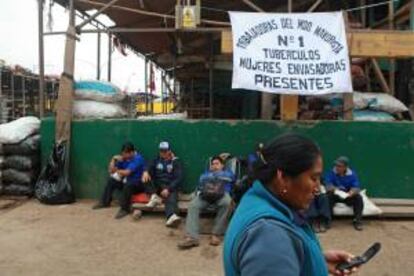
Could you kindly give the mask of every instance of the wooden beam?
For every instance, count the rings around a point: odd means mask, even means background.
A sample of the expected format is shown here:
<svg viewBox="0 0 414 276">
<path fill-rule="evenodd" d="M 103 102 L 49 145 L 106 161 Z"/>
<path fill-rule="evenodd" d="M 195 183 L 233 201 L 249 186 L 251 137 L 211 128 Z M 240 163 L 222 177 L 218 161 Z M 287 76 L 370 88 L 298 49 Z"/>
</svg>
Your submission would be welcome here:
<svg viewBox="0 0 414 276">
<path fill-rule="evenodd" d="M 264 10 L 252 2 L 253 1 L 247 0 L 243 0 L 243 2 L 254 10 L 260 12 L 265 12 Z"/>
<path fill-rule="evenodd" d="M 376 59 L 372 58 L 371 57 L 371 61 L 373 66 L 374 72 L 376 76 L 378 81 L 379 81 L 380 85 L 384 92 L 390 94 L 391 92 L 390 88 L 388 85 L 386 80 L 384 76 Z"/>
<path fill-rule="evenodd" d="M 410 31 L 400 31 L 378 30 L 351 30 L 347 35 L 350 54 L 353 57 L 394 58 L 405 58 L 414 57 L 414 32 Z M 231 31 L 222 32 L 221 49 L 221 53 L 231 53 L 233 52 Z"/>
<path fill-rule="evenodd" d="M 173 15 L 154 12 L 144 10 L 140 9 L 126 7 L 124 6 L 114 5 L 109 8 L 112 9 L 120 10 L 122 11 L 134 13 L 148 16 L 159 17 L 163 19 L 174 19 L 175 21 L 175 16 Z M 213 25 L 230 26 L 229 22 L 218 21 L 212 20 L 202 19 L 201 22 Z M 104 7 L 106 4 L 95 1 L 87 0 L 77 0 L 75 1 L 79 2 L 91 5 L 91 6 Z"/>
<path fill-rule="evenodd" d="M 298 95 L 282 95 L 280 98 L 281 116 L 281 120 L 287 121 L 296 120 L 298 119 L 298 99 L 299 99 Z"/>
</svg>

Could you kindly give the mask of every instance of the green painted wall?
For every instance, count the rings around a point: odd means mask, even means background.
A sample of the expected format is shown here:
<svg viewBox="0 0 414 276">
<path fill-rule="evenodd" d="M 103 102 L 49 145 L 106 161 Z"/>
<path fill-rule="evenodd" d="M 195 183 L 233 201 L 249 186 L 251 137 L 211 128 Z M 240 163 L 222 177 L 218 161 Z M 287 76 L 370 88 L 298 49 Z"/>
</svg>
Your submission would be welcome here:
<svg viewBox="0 0 414 276">
<path fill-rule="evenodd" d="M 78 197 L 85 198 L 98 198 L 105 184 L 107 163 L 112 155 L 117 153 L 123 141 L 128 140 L 134 142 L 147 159 L 154 157 L 157 152 L 157 144 L 165 139 L 171 142 L 177 155 L 183 160 L 185 171 L 185 179 L 184 190 L 191 191 L 195 186 L 200 173 L 204 170 L 207 157 L 220 152 L 230 152 L 236 155 L 244 155 L 251 151 L 257 141 L 266 141 L 282 133 L 290 131 L 304 134 L 318 142 L 323 151 L 326 168 L 330 166 L 336 156 L 345 154 L 350 157 L 354 167 L 358 170 L 363 187 L 367 188 L 369 195 L 377 197 L 404 198 L 414 198 L 414 123 L 389 123 L 343 122 L 334 121 L 330 122 L 300 123 L 288 124 L 270 121 L 152 121 L 117 120 L 98 120 L 94 121 L 77 121 L 73 123 L 71 170 L 71 179 Z M 44 119 L 41 125 L 43 162 L 49 154 L 53 140 L 55 123 L 53 119 Z"/>
</svg>

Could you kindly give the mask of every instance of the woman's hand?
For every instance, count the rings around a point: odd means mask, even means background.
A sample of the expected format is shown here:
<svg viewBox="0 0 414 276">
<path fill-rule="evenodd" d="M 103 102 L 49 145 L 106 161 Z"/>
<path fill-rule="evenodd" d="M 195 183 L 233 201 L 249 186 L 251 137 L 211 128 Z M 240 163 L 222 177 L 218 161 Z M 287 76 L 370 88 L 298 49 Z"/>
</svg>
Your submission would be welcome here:
<svg viewBox="0 0 414 276">
<path fill-rule="evenodd" d="M 328 266 L 328 270 L 330 274 L 337 276 L 348 275 L 355 273 L 357 270 L 357 268 L 354 268 L 350 271 L 346 270 L 344 271 L 340 271 L 336 269 L 336 266 L 341 263 L 345 262 L 349 262 L 354 256 L 351 254 L 347 252 L 340 250 L 331 250 L 326 252 L 325 252 L 324 256 Z"/>
</svg>

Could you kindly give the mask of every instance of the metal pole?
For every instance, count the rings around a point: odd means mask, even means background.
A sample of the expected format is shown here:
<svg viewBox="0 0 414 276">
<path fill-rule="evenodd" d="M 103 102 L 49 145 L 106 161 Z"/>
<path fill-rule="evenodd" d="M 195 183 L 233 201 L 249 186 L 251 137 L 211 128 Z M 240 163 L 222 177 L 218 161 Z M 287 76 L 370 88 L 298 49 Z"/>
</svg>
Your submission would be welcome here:
<svg viewBox="0 0 414 276">
<path fill-rule="evenodd" d="M 108 34 L 108 62 L 107 77 L 107 81 L 110 82 L 111 82 L 111 75 L 112 57 L 112 36 L 109 32 Z"/>
<path fill-rule="evenodd" d="M 23 74 L 21 77 L 21 82 L 22 90 L 21 88 L 22 96 L 22 115 L 25 116 L 26 116 L 26 88 L 25 90 L 26 85 L 25 81 L 25 77 Z"/>
<path fill-rule="evenodd" d="M 43 26 L 43 0 L 38 0 L 38 45 L 39 57 L 38 55 L 39 61 L 39 116 L 41 119 L 44 115 L 44 89 L 45 91 L 44 84 L 44 51 L 44 47 Z"/>
<path fill-rule="evenodd" d="M 100 80 L 101 70 L 101 66 L 100 68 L 101 62 L 101 34 L 99 31 L 97 34 L 97 80 Z"/>
</svg>

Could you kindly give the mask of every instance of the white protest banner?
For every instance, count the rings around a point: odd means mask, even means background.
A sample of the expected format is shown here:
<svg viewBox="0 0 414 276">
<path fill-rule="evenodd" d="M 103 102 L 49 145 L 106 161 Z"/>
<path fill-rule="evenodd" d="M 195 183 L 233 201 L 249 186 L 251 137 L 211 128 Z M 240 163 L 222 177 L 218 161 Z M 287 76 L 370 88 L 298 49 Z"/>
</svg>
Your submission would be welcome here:
<svg viewBox="0 0 414 276">
<path fill-rule="evenodd" d="M 269 13 L 230 12 L 233 37 L 233 72 L 232 89 L 246 89 L 272 93 L 285 94 L 315 95 L 331 93 L 348 93 L 353 91 L 345 26 L 342 12 L 324 13 L 291 13 L 287 14 Z"/>
</svg>

